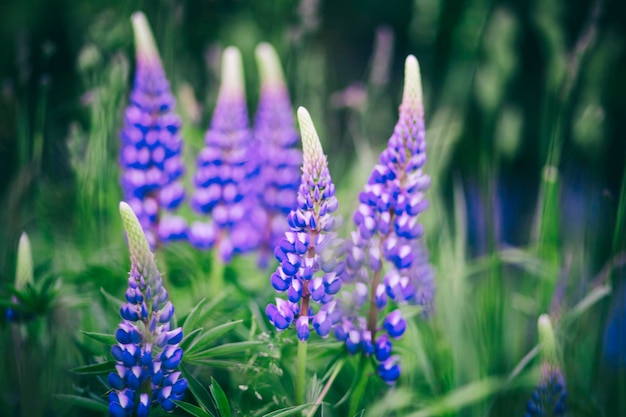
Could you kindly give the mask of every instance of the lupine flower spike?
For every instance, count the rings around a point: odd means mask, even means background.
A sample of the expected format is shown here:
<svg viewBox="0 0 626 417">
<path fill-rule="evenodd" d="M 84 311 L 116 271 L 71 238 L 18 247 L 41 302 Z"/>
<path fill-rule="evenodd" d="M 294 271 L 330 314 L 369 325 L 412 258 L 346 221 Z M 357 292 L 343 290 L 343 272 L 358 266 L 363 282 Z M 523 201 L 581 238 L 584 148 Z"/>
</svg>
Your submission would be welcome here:
<svg viewBox="0 0 626 417">
<path fill-rule="evenodd" d="M 208 249 L 216 245 L 220 259 L 224 262 L 230 261 L 234 254 L 247 252 L 257 247 L 260 238 L 258 220 L 262 216 L 262 209 L 258 206 L 255 179 L 258 175 L 258 164 L 253 156 L 252 135 L 249 125 L 240 52 L 236 47 L 227 47 L 222 56 L 222 78 L 216 107 L 212 118 L 211 125 L 205 136 L 205 145 L 197 159 L 197 169 L 194 179 L 196 190 L 191 203 L 196 212 L 211 216 L 210 220 L 203 222 L 196 222 L 191 226 L 189 238 L 193 246 L 202 249 Z"/>
<path fill-rule="evenodd" d="M 544 314 L 538 319 L 538 324 L 541 352 L 543 362 L 542 367 L 541 378 L 526 406 L 526 417 L 559 417 L 565 415 L 566 407 L 566 392 L 564 376 L 558 364 L 559 363 L 554 332 L 548 315 Z"/>
<path fill-rule="evenodd" d="M 286 218 L 290 211 L 295 208 L 297 191 L 300 181 L 301 151 L 294 147 L 300 138 L 296 128 L 291 104 L 278 57 L 273 47 L 265 42 L 256 47 L 256 56 L 260 74 L 261 88 L 259 102 L 254 125 L 255 146 L 259 160 L 260 172 L 258 189 L 260 202 L 264 209 L 266 216 L 262 231 L 259 264 L 263 266 L 267 264 L 269 255 L 288 229 Z"/>
<path fill-rule="evenodd" d="M 18 247 L 15 283 L 15 289 L 19 291 L 25 289 L 28 285 L 32 285 L 34 280 L 33 277 L 34 276 L 33 263 L 30 241 L 27 234 L 23 232 L 20 237 Z M 11 308 L 6 309 L 6 319 L 11 322 L 16 322 L 27 319 L 32 318 L 32 315 L 26 314 Z M 17 304 L 21 302 L 19 300 L 14 294 L 11 299 L 12 303 Z"/>
<path fill-rule="evenodd" d="M 135 412 L 138 417 L 147 417 L 153 405 L 159 405 L 166 411 L 172 411 L 176 406 L 174 402 L 182 399 L 187 388 L 187 382 L 177 370 L 182 358 L 183 352 L 178 345 L 183 337 L 182 327 L 171 329 L 170 321 L 174 313 L 174 308 L 163 285 L 162 278 L 157 268 L 147 240 L 137 217 L 129 205 L 123 202 L 120 205 L 120 212 L 127 235 L 131 261 L 131 267 L 126 294 L 127 303 L 122 306 L 120 312 L 123 319 L 115 333 L 116 343 L 110 351 L 116 362 L 116 371 L 109 374 L 108 381 L 112 389 L 109 395 L 109 410 L 112 417 L 132 416 Z"/>
<path fill-rule="evenodd" d="M 329 174 L 326 157 L 309 114 L 305 108 L 299 107 L 297 114 L 303 142 L 303 159 L 302 176 L 297 198 L 297 207 L 288 214 L 289 229 L 276 247 L 274 253 L 280 264 L 272 275 L 270 280 L 273 287 L 280 293 L 287 293 L 287 300 L 276 298 L 276 304 L 269 304 L 266 309 L 267 318 L 280 331 L 287 329 L 294 323 L 299 341 L 305 341 L 309 338 L 311 326 L 320 337 L 327 337 L 339 316 L 334 296 L 340 289 L 345 267 L 340 258 L 337 235 L 333 231 L 337 224 L 333 214 L 338 208 L 334 185 Z"/>
<path fill-rule="evenodd" d="M 352 293 L 344 293 L 341 304 L 343 319 L 335 328 L 335 337 L 345 342 L 349 353 L 361 351 L 366 355 L 373 355 L 379 363 L 377 372 L 387 383 L 393 383 L 401 375 L 397 357 L 392 356 L 392 339 L 400 339 L 406 328 L 406 322 L 399 310 L 391 308 L 380 327 L 378 316 L 387 306 L 389 300 L 399 303 L 413 303 L 423 306 L 425 314 L 431 308 L 433 296 L 433 275 L 424 249 L 419 239 L 423 232 L 417 216 L 428 207 L 424 194 L 431 180 L 422 170 L 426 157 L 426 147 L 420 72 L 416 57 L 410 56 L 406 59 L 404 92 L 398 121 L 390 139 L 359 198 L 359 205 L 352 218 L 356 227 L 347 246 L 346 264 L 348 273 L 346 280 L 354 284 Z M 383 264 L 389 264 L 383 276 Z"/>
<path fill-rule="evenodd" d="M 170 214 L 184 201 L 185 191 L 179 180 L 185 170 L 181 159 L 182 139 L 179 132 L 181 125 L 180 118 L 174 112 L 175 100 L 172 94 L 148 23 L 144 14 L 136 11 L 132 17 L 136 48 L 136 69 L 133 88 L 130 97 L 130 103 L 125 112 L 124 125 L 120 133 L 121 142 L 120 163 L 123 169 L 121 182 L 125 199 L 137 214 L 152 249 L 160 242 L 186 238 L 187 225 L 184 218 Z"/>
</svg>

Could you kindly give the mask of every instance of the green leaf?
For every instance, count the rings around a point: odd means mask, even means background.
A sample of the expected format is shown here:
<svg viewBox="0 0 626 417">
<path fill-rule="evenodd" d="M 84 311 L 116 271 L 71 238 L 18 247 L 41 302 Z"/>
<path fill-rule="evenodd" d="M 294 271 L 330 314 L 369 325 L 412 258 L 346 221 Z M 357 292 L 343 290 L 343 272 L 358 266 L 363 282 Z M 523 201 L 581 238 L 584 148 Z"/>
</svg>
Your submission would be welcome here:
<svg viewBox="0 0 626 417">
<path fill-rule="evenodd" d="M 183 363 L 194 365 L 203 366 L 214 368 L 226 369 L 231 368 L 234 366 L 238 366 L 241 370 L 248 369 L 258 369 L 258 367 L 249 366 L 233 361 L 222 360 L 214 359 L 198 359 L 188 358 L 184 356 L 183 359 Z"/>
<path fill-rule="evenodd" d="M 191 354 L 196 351 L 204 350 L 207 346 L 224 334 L 228 332 L 242 322 L 244 320 L 236 320 L 238 321 L 228 322 L 208 330 L 198 338 L 197 338 L 195 342 L 191 344 L 187 352 Z"/>
<path fill-rule="evenodd" d="M 446 414 L 456 412 L 463 408 L 484 400 L 506 389 L 510 389 L 513 385 L 507 385 L 504 379 L 493 377 L 489 377 L 481 380 L 469 383 L 441 397 L 429 406 L 409 415 L 409 417 L 426 417 L 437 416 Z M 519 379 L 516 386 L 522 386 L 528 382 L 524 379 Z M 372 413 L 368 413 L 368 415 L 377 415 Z"/>
<path fill-rule="evenodd" d="M 201 359 L 205 359 L 214 357 L 218 356 L 222 356 L 236 354 L 245 352 L 247 350 L 252 346 L 259 345 L 265 342 L 259 341 L 245 341 L 239 342 L 229 343 L 214 347 L 202 352 L 186 355 L 188 360 Z"/>
<path fill-rule="evenodd" d="M 100 291 L 103 295 L 104 295 L 105 299 L 117 309 L 119 309 L 126 302 L 112 295 L 105 290 L 101 286 Z"/>
<path fill-rule="evenodd" d="M 86 365 L 71 369 L 71 372 L 81 375 L 93 375 L 104 374 L 113 371 L 115 368 L 116 361 L 107 361 L 88 365 Z"/>
<path fill-rule="evenodd" d="M 53 396 L 58 399 L 73 405 L 88 409 L 98 412 L 104 413 L 108 413 L 108 403 L 103 400 L 102 401 L 76 395 L 64 394 L 57 394 Z"/>
<path fill-rule="evenodd" d="M 211 408 L 212 400 L 211 396 L 201 383 L 187 368 L 187 367 L 181 364 L 180 369 L 183 376 L 187 381 L 188 387 L 197 401 L 204 411 L 207 411 Z"/>
<path fill-rule="evenodd" d="M 109 345 L 113 345 L 117 343 L 117 342 L 114 335 L 110 334 L 99 333 L 93 332 L 81 331 L 82 334 L 92 339 L 105 344 Z"/>
<path fill-rule="evenodd" d="M 312 405 L 312 403 L 307 403 L 309 404 L 304 404 L 296 406 L 289 407 L 273 411 L 269 413 L 264 415 L 263 417 L 285 417 L 297 414 L 304 410 Z"/>
<path fill-rule="evenodd" d="M 231 417 L 231 411 L 228 399 L 225 394 L 222 388 L 214 378 L 211 378 L 211 383 L 209 387 L 211 393 L 215 399 L 216 405 L 221 417 Z"/>
<path fill-rule="evenodd" d="M 190 334 L 196 326 L 199 317 L 203 307 L 206 302 L 205 298 L 201 299 L 196 305 L 184 319 L 183 330 L 183 334 Z"/>
<path fill-rule="evenodd" d="M 181 340 L 180 347 L 184 350 L 182 351 L 188 352 L 189 346 L 197 337 L 203 330 L 203 328 L 199 328 L 194 330 L 190 333 L 185 335 L 185 336 L 182 341 Z"/>
<path fill-rule="evenodd" d="M 604 285 L 595 288 L 588 294 L 579 302 L 568 311 L 563 319 L 564 322 L 570 322 L 576 319 L 601 300 L 605 297 L 611 294 L 611 289 L 610 285 Z"/>
<path fill-rule="evenodd" d="M 215 415 L 207 411 L 206 411 L 200 407 L 185 402 L 179 401 L 174 401 L 180 408 L 192 415 L 198 417 L 215 417 Z"/>
</svg>

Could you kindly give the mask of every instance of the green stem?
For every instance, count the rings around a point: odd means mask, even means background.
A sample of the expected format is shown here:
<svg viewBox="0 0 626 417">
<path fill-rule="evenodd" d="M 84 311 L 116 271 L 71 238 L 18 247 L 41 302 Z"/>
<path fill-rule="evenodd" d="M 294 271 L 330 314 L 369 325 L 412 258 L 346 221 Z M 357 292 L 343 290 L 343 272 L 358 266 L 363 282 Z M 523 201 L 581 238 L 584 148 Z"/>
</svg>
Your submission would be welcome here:
<svg viewBox="0 0 626 417">
<path fill-rule="evenodd" d="M 225 266 L 219 257 L 217 250 L 213 250 L 212 254 L 213 256 L 211 267 L 211 292 L 214 296 L 219 294 L 223 291 L 225 283 L 224 282 L 224 278 Z"/>
<path fill-rule="evenodd" d="M 351 417 L 355 416 L 358 408 L 364 395 L 367 384 L 367 370 L 369 361 L 365 355 L 361 355 L 358 372 L 359 374 L 358 381 L 353 391 L 350 402 L 350 406 L 348 416 Z"/>
<path fill-rule="evenodd" d="M 307 355 L 307 341 L 298 341 L 297 362 L 296 390 L 296 403 L 299 405 L 304 404 L 305 382 L 306 369 Z"/>
<path fill-rule="evenodd" d="M 319 407 L 322 403 L 332 384 L 339 373 L 343 367 L 345 363 L 345 359 L 342 359 L 336 366 L 319 396 L 316 400 L 313 406 L 307 415 L 307 417 L 314 417 L 315 413 Z"/>
</svg>

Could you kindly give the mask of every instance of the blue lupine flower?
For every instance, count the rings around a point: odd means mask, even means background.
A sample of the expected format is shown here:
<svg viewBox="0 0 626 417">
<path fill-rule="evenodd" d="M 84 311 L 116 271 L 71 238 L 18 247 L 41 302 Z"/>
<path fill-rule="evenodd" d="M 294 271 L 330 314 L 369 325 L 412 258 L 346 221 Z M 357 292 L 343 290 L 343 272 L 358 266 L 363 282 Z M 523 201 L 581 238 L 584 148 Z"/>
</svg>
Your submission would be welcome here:
<svg viewBox="0 0 626 417">
<path fill-rule="evenodd" d="M 384 310 L 390 300 L 400 303 L 413 303 L 424 307 L 424 315 L 431 309 L 434 291 L 432 270 L 428 263 L 426 252 L 419 240 L 424 230 L 417 217 L 428 207 L 424 194 L 431 181 L 422 169 L 426 159 L 426 151 L 421 82 L 418 62 L 412 55 L 406 59 L 404 93 L 398 122 L 390 139 L 359 198 L 359 205 L 352 216 L 356 228 L 347 244 L 346 264 L 347 268 L 346 281 L 353 283 L 353 291 L 342 294 L 341 307 L 343 317 L 335 329 L 336 339 L 344 341 L 350 353 L 361 351 L 368 356 L 372 354 L 380 362 L 378 373 L 387 383 L 392 383 L 401 375 L 397 358 L 391 356 L 391 339 L 401 338 L 406 328 L 406 322 L 398 309 L 392 309 L 383 321 L 382 329 L 377 322 L 378 313 Z M 383 261 L 390 265 L 383 277 Z M 362 315 L 363 308 L 367 310 L 366 319 Z"/>
<path fill-rule="evenodd" d="M 197 169 L 194 179 L 196 189 L 191 202 L 192 207 L 197 213 L 211 216 L 210 220 L 205 222 L 196 222 L 191 226 L 189 236 L 190 241 L 196 248 L 207 249 L 216 246 L 221 260 L 227 263 L 235 253 L 244 253 L 256 248 L 260 238 L 259 231 L 263 222 L 263 211 L 257 201 L 256 179 L 259 171 L 257 159 L 254 157 L 253 138 L 249 125 L 240 52 L 236 47 L 229 47 L 223 52 L 222 67 L 222 79 L 217 104 L 213 114 L 211 125 L 205 136 L 205 145 L 197 159 Z"/>
<path fill-rule="evenodd" d="M 567 394 L 563 374 L 558 367 L 545 363 L 542 367 L 542 374 L 541 379 L 526 406 L 526 417 L 557 417 L 565 415 L 566 407 L 566 398 Z"/>
<path fill-rule="evenodd" d="M 261 89 L 254 127 L 255 148 L 260 168 L 258 188 L 260 203 L 264 209 L 266 217 L 262 232 L 259 264 L 266 265 L 272 249 L 277 246 L 288 228 L 286 218 L 290 211 L 295 208 L 297 192 L 300 182 L 300 170 L 302 155 L 300 150 L 294 147 L 300 138 L 295 125 L 292 108 L 278 57 L 273 47 L 265 42 L 256 47 L 256 54 L 260 75 Z"/>
<path fill-rule="evenodd" d="M 322 337 L 328 336 L 332 327 L 340 317 L 334 297 L 341 287 L 341 280 L 345 269 L 344 262 L 339 259 L 337 235 L 333 232 L 336 224 L 333 214 L 338 208 L 334 185 L 329 174 L 326 158 L 309 114 L 304 108 L 300 107 L 297 112 L 303 143 L 303 159 L 302 178 L 297 197 L 297 207 L 290 212 L 288 218 L 290 229 L 276 247 L 274 253 L 280 264 L 269 281 L 278 292 L 287 292 L 288 302 L 278 297 L 275 304 L 269 304 L 266 309 L 267 318 L 279 331 L 286 330 L 297 316 L 296 329 L 299 340 L 304 341 L 309 339 L 311 323 L 316 333 Z"/>
<path fill-rule="evenodd" d="M 132 15 L 136 47 L 136 69 L 133 89 L 130 96 L 130 103 L 125 112 L 124 125 L 120 133 L 121 142 L 120 161 L 123 171 L 121 182 L 125 199 L 137 214 L 147 238 L 153 248 L 160 242 L 186 238 L 186 223 L 182 218 L 171 214 L 185 199 L 185 191 L 179 180 L 185 170 L 181 157 L 182 139 L 179 133 L 181 125 L 180 119 L 174 112 L 175 100 L 172 94 L 151 32 L 146 18 L 140 11 Z"/>
<path fill-rule="evenodd" d="M 163 285 L 161 276 L 157 268 L 147 240 L 137 217 L 128 204 L 121 202 L 120 211 L 127 234 L 131 256 L 131 268 L 126 295 L 126 302 L 121 308 L 120 313 L 123 319 L 115 333 L 116 343 L 110 350 L 116 362 L 116 371 L 109 374 L 108 381 L 112 389 L 109 398 L 109 410 L 112 417 L 132 416 L 134 410 L 138 416 L 148 416 L 151 405 L 158 404 L 166 411 L 171 411 L 176 407 L 173 401 L 182 400 L 187 387 L 187 382 L 176 369 L 182 360 L 183 350 L 177 345 L 182 341 L 183 335 L 182 328 L 171 329 L 170 321 L 174 313 L 174 308 Z"/>
</svg>

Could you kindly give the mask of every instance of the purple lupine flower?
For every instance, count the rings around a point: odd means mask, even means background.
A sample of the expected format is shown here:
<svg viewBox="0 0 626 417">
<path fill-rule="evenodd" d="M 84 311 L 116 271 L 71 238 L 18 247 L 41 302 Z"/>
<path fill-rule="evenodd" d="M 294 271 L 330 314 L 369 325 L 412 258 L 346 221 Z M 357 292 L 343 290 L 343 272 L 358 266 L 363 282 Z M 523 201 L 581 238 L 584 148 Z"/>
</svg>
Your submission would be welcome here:
<svg viewBox="0 0 626 417">
<path fill-rule="evenodd" d="M 197 169 L 194 179 L 196 189 L 191 202 L 192 207 L 196 212 L 210 216 L 209 220 L 202 222 L 196 222 L 190 227 L 189 237 L 191 244 L 198 248 L 205 249 L 215 246 L 222 261 L 227 262 L 237 253 L 245 253 L 257 247 L 260 236 L 259 229 L 264 217 L 263 211 L 258 205 L 255 187 L 258 174 L 258 163 L 254 157 L 253 138 L 249 125 L 240 52 L 236 47 L 225 48 L 222 61 L 222 79 L 216 107 L 214 111 L 210 127 L 205 136 L 205 146 L 197 157 Z"/>
<path fill-rule="evenodd" d="M 290 228 L 276 247 L 274 253 L 280 264 L 270 279 L 273 287 L 280 293 L 287 292 L 287 301 L 277 297 L 277 303 L 267 305 L 266 314 L 270 322 L 280 331 L 285 330 L 295 320 L 298 339 L 305 342 L 310 337 L 310 324 L 320 337 L 327 337 L 332 327 L 340 319 L 340 314 L 333 299 L 341 286 L 341 282 L 345 269 L 344 262 L 340 260 L 338 240 L 334 231 L 336 223 L 333 213 L 338 209 L 338 204 L 324 153 L 310 116 L 306 109 L 300 107 L 297 113 L 303 144 L 303 158 L 302 177 L 297 198 L 297 207 L 288 214 L 288 221 Z"/>
<path fill-rule="evenodd" d="M 185 170 L 181 159 L 182 139 L 179 132 L 181 125 L 180 118 L 174 112 L 175 100 L 172 94 L 148 23 L 142 12 L 133 13 L 132 20 L 136 46 L 136 69 L 133 89 L 130 96 L 130 103 L 125 112 L 124 125 L 120 133 L 121 142 L 120 161 L 123 171 L 121 182 L 125 199 L 137 214 L 147 238 L 153 248 L 161 242 L 186 238 L 186 223 L 182 218 L 171 214 L 185 199 L 185 191 L 179 180 Z"/>
<path fill-rule="evenodd" d="M 423 113 L 421 82 L 418 62 L 412 55 L 406 59 L 404 92 L 398 121 L 390 139 L 359 198 L 359 204 L 352 217 L 356 228 L 347 244 L 346 264 L 347 268 L 346 281 L 354 284 L 352 293 L 344 292 L 340 300 L 343 317 L 335 329 L 336 338 L 345 341 L 350 354 L 360 350 L 367 355 L 373 354 L 380 363 L 378 373 L 387 383 L 393 383 L 401 375 L 398 360 L 392 353 L 391 339 L 401 338 L 406 328 L 406 322 L 399 310 L 391 307 L 381 326 L 378 322 L 378 313 L 383 311 L 391 301 L 398 303 L 412 303 L 423 306 L 425 315 L 432 306 L 433 294 L 433 275 L 425 250 L 419 240 L 424 230 L 417 218 L 428 206 L 423 194 L 431 181 L 422 170 L 426 157 L 425 131 Z M 383 277 L 383 262 L 389 264 L 387 271 Z M 363 310 L 367 311 L 366 316 L 361 315 Z"/>
<path fill-rule="evenodd" d="M 566 398 L 567 394 L 563 375 L 560 369 L 556 366 L 545 363 L 542 366 L 542 374 L 541 379 L 526 406 L 526 417 L 557 417 L 565 415 L 566 407 Z"/>
<path fill-rule="evenodd" d="M 260 168 L 258 187 L 259 199 L 267 217 L 262 231 L 259 263 L 264 266 L 267 264 L 269 255 L 288 229 L 286 218 L 290 211 L 295 208 L 297 192 L 300 181 L 301 151 L 294 147 L 300 138 L 296 128 L 291 104 L 278 57 L 273 47 L 265 42 L 256 47 L 256 54 L 260 75 L 261 89 L 254 127 L 255 146 Z"/>
<path fill-rule="evenodd" d="M 131 267 L 126 294 L 126 302 L 121 308 L 120 313 L 123 319 L 115 333 L 116 344 L 112 346 L 111 353 L 116 362 L 116 371 L 109 374 L 108 381 L 112 389 L 109 395 L 109 410 L 112 417 L 132 416 L 135 411 L 137 416 L 148 416 L 151 406 L 158 404 L 166 411 L 171 411 L 176 407 L 174 402 L 182 399 L 187 387 L 187 382 L 177 370 L 182 358 L 183 352 L 179 345 L 183 337 L 182 327 L 171 329 L 170 321 L 174 313 L 174 308 L 163 285 L 161 276 L 157 268 L 147 240 L 137 217 L 129 205 L 123 202 L 120 205 L 120 211 L 127 234 L 131 258 Z"/>
</svg>

